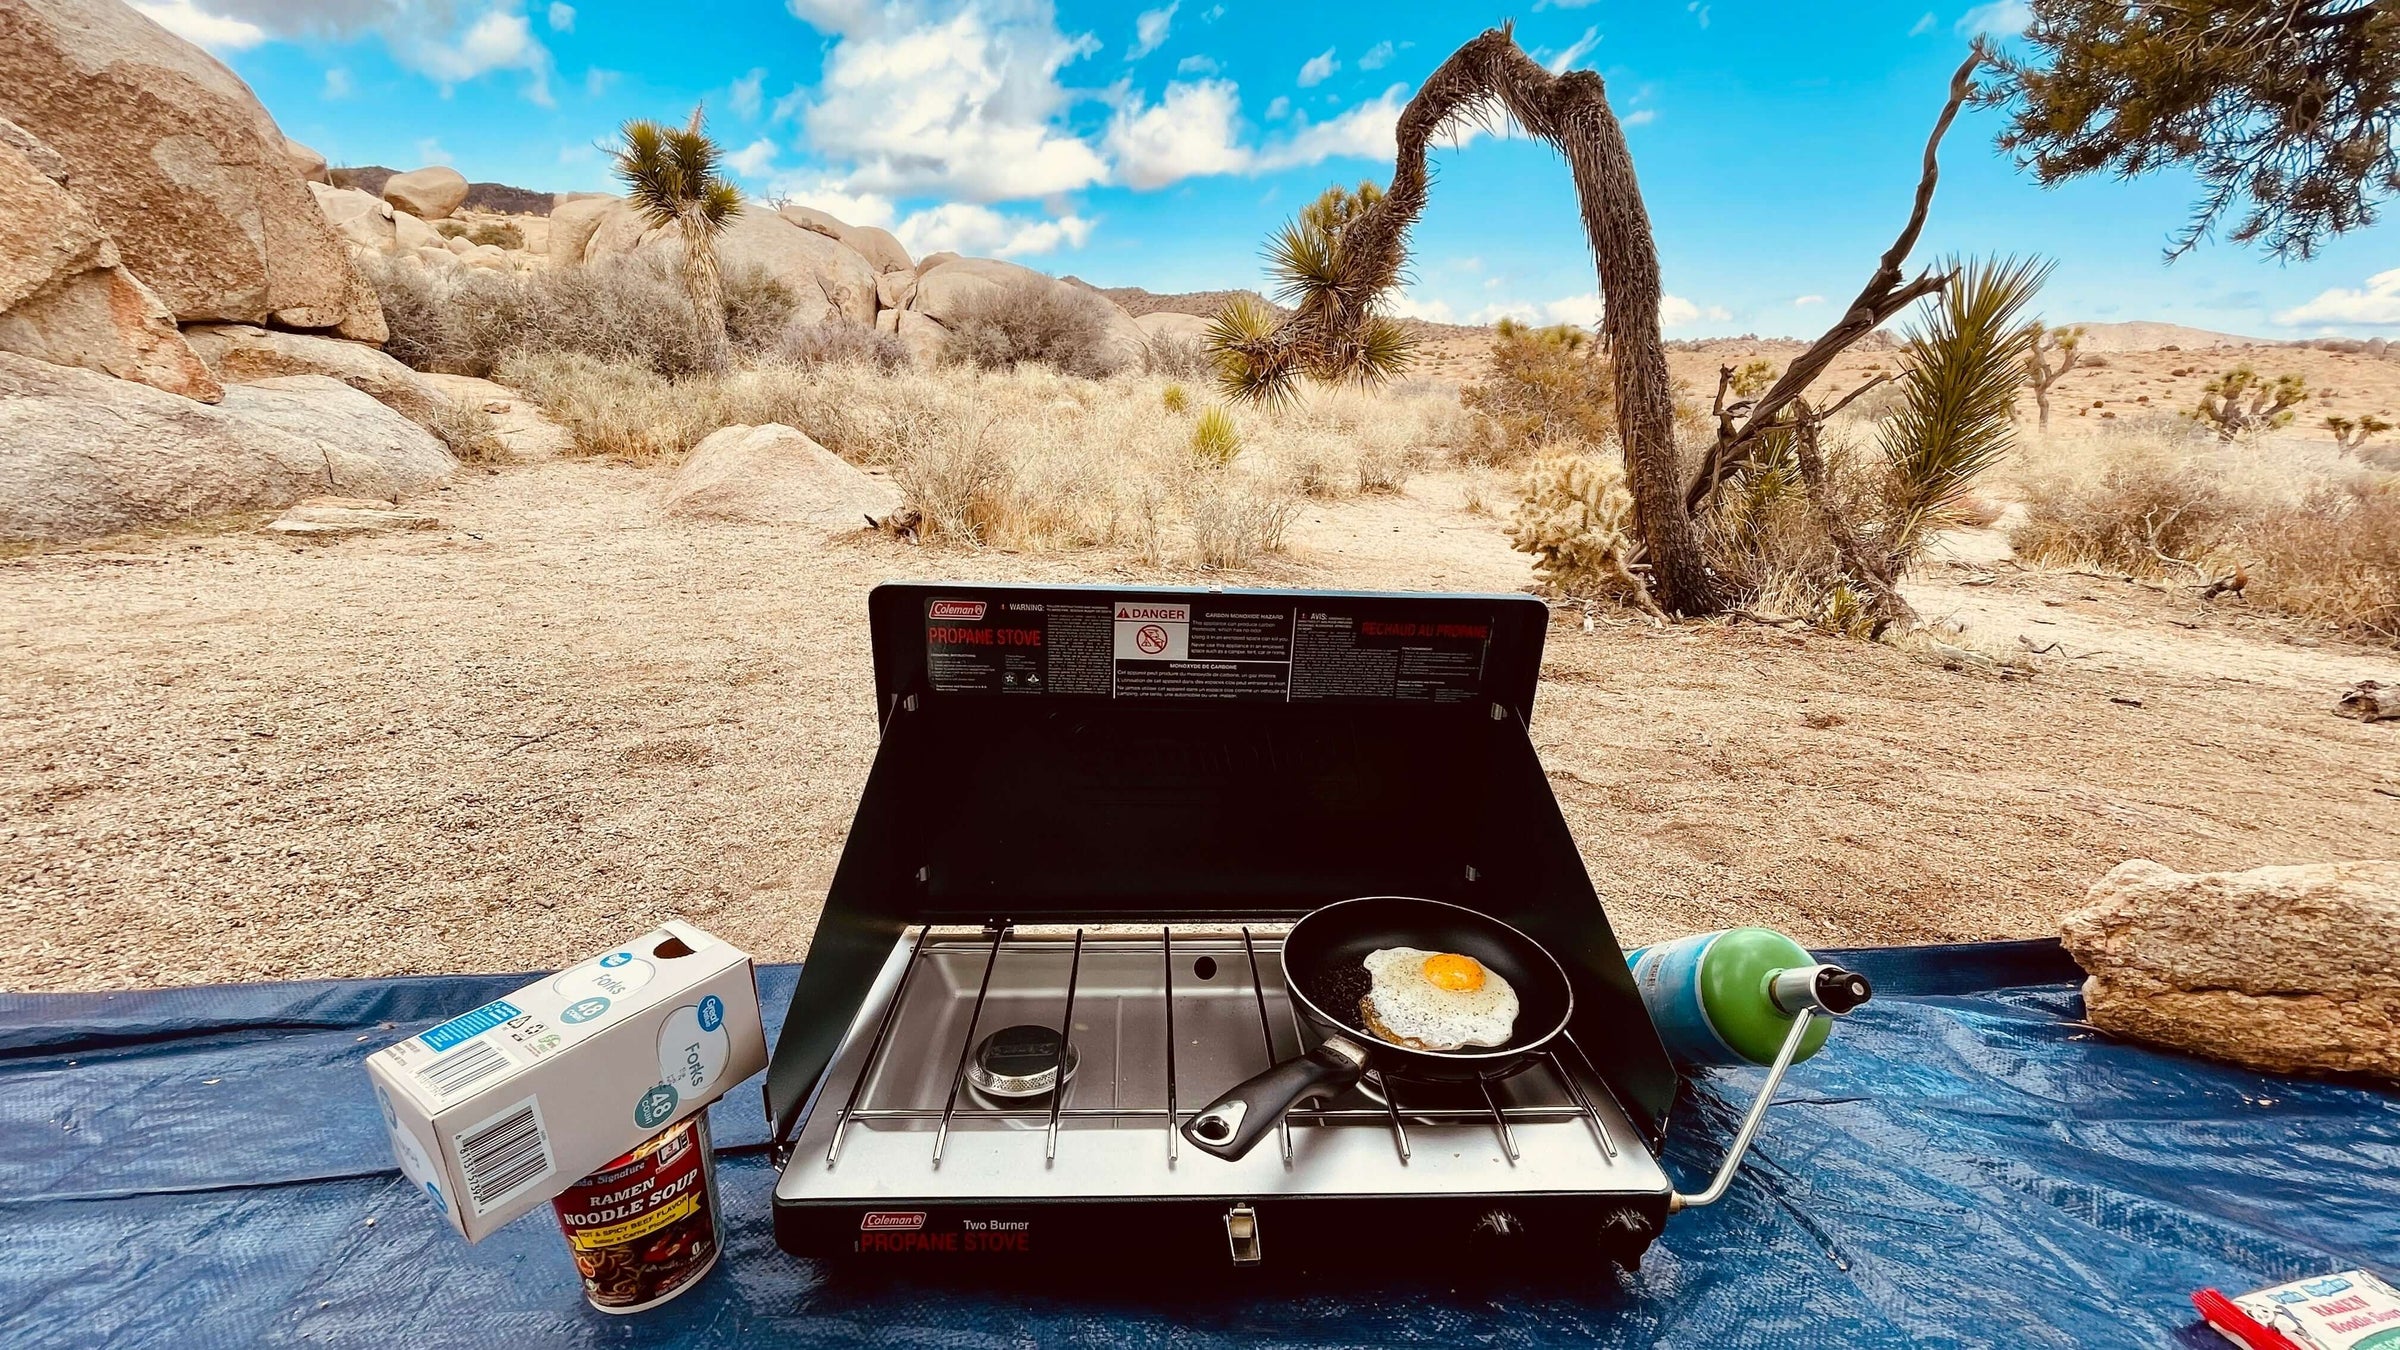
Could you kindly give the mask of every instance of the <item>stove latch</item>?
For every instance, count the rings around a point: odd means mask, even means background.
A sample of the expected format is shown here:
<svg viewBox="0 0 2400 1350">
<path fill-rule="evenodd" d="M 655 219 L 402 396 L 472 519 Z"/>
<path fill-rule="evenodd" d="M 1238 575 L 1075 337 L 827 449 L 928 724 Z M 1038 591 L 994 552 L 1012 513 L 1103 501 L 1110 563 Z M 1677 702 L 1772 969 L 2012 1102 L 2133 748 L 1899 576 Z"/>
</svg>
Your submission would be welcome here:
<svg viewBox="0 0 2400 1350">
<path fill-rule="evenodd" d="M 1243 1204 L 1228 1209 L 1224 1220 L 1233 1264 L 1237 1266 L 1258 1265 L 1262 1260 L 1262 1251 L 1257 1214 L 1251 1205 Z"/>
</svg>

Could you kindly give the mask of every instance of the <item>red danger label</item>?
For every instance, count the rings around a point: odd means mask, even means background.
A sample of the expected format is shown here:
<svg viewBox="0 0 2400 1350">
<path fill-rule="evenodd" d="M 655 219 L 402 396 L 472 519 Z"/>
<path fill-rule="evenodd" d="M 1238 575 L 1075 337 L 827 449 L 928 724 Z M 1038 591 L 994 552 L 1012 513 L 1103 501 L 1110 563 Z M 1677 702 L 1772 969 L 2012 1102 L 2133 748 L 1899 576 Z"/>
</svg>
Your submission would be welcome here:
<svg viewBox="0 0 2400 1350">
<path fill-rule="evenodd" d="M 867 1232 L 911 1231 L 921 1229 L 927 1216 L 922 1212 L 868 1212 L 862 1216 L 861 1230 Z"/>
<path fill-rule="evenodd" d="M 933 601 L 929 607 L 929 617 L 935 619 L 978 621 L 984 617 L 987 608 L 986 601 Z"/>
</svg>

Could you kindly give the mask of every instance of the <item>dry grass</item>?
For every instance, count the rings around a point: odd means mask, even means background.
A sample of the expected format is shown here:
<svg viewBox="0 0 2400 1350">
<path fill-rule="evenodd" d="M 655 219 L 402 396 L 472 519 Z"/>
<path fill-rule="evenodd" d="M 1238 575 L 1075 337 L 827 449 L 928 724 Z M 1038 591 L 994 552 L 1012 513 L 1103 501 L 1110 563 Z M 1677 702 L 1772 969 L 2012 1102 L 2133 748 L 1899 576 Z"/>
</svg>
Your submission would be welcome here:
<svg viewBox="0 0 2400 1350">
<path fill-rule="evenodd" d="M 2286 440 L 2225 443 L 2152 428 L 2113 436 L 2053 440 L 2032 446 L 2017 472 L 2028 518 L 2011 532 L 2011 546 L 2026 561 L 2061 567 L 2095 567 L 2141 576 L 2188 580 L 2242 570 L 2248 598 L 2370 640 L 2400 643 L 2400 477 L 2347 463 L 2325 447 Z"/>
</svg>

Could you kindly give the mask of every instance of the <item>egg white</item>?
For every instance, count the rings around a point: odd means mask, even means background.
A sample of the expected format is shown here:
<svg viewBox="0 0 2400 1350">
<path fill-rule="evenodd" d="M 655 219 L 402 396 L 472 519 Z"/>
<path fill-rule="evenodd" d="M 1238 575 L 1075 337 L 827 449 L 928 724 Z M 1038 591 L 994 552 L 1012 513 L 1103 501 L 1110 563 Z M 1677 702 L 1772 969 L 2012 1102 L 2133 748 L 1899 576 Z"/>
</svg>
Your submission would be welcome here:
<svg viewBox="0 0 2400 1350">
<path fill-rule="evenodd" d="M 1480 989 L 1465 991 L 1444 989 L 1425 978 L 1424 961 L 1436 952 L 1408 947 L 1395 947 L 1371 952 L 1362 962 L 1370 978 L 1370 995 L 1376 1020 L 1392 1034 L 1430 1050 L 1453 1050 L 1469 1046 L 1498 1047 L 1509 1041 L 1520 1009 L 1516 993 L 1506 980 L 1486 966 L 1486 981 Z"/>
</svg>

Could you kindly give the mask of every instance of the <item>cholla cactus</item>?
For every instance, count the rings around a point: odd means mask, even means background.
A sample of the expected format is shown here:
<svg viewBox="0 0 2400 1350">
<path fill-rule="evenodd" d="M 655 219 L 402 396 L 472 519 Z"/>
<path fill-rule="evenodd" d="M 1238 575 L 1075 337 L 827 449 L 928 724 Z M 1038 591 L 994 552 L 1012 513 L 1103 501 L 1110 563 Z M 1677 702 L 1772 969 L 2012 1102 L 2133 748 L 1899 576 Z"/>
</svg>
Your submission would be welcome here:
<svg viewBox="0 0 2400 1350">
<path fill-rule="evenodd" d="M 1580 596 L 1612 595 L 1627 598 L 1654 616 L 1661 614 L 1641 576 L 1640 550 L 1633 537 L 1634 502 L 1620 461 L 1614 456 L 1551 452 L 1539 457 L 1528 476 L 1525 493 L 1507 531 L 1515 549 L 1533 555 L 1536 577 L 1566 594 Z"/>
</svg>

